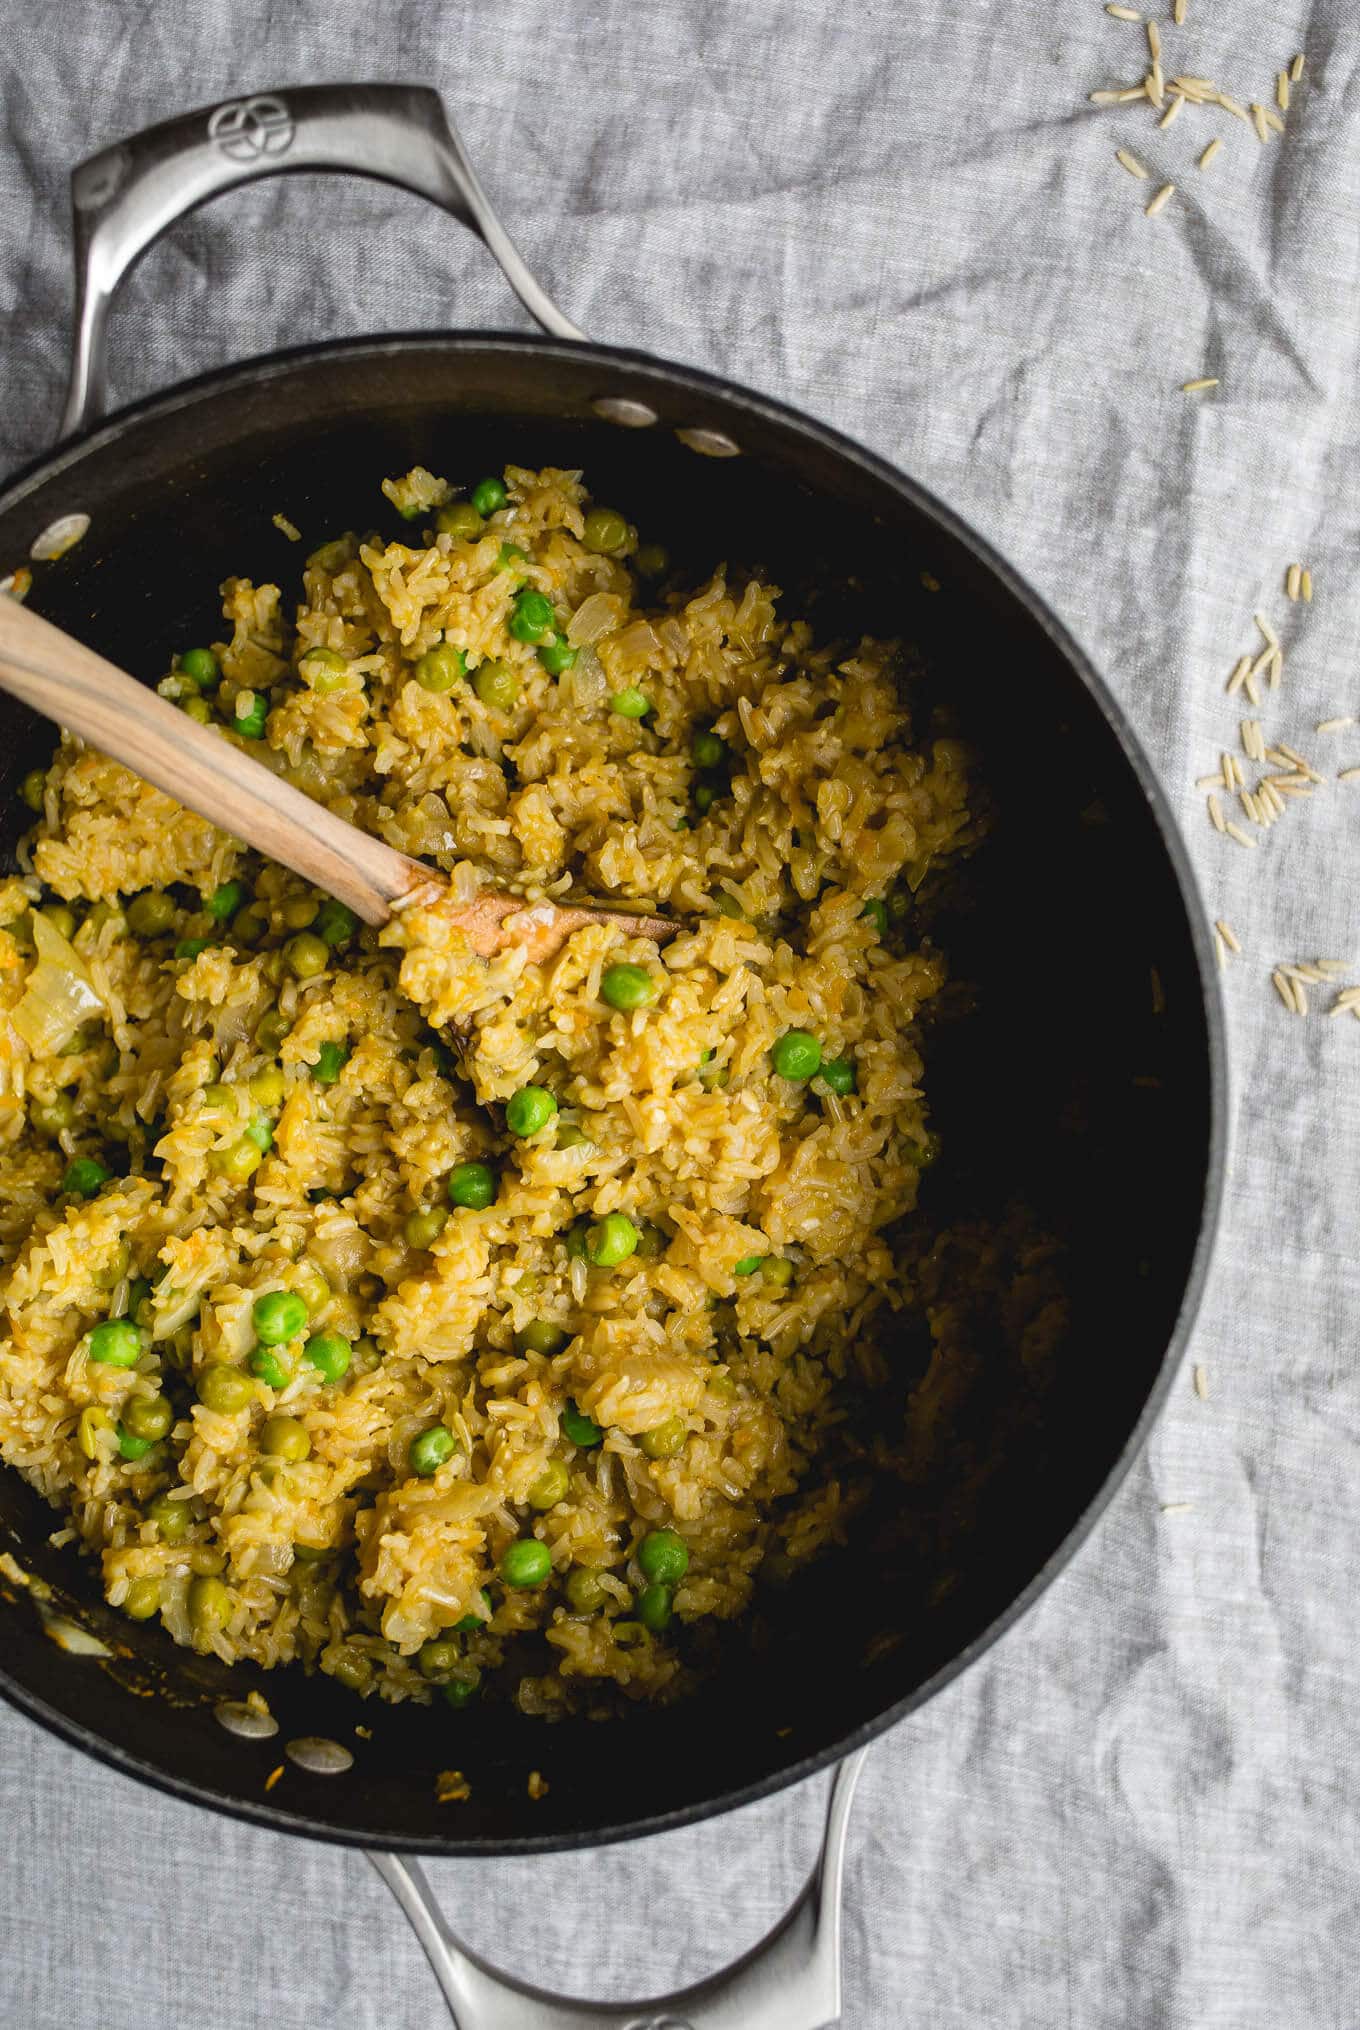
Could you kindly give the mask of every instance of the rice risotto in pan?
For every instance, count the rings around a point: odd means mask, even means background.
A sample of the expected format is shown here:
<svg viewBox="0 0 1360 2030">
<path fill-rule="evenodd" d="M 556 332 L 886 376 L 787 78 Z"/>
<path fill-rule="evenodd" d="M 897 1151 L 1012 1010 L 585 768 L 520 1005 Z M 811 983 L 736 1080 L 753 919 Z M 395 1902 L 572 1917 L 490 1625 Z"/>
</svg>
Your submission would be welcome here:
<svg viewBox="0 0 1360 2030">
<path fill-rule="evenodd" d="M 605 925 L 578 931 L 551 963 L 476 958 L 433 910 L 411 910 L 382 934 L 74 739 L 23 786 L 36 817 L 16 877 L 0 882 L 1 1454 L 43 1492 L 95 1558 L 111 1604 L 229 1662 L 306 1660 L 363 1694 L 512 1698 L 528 1713 L 674 1695 L 694 1675 L 706 1621 L 741 1615 L 762 1565 L 796 1566 L 841 1532 L 864 1487 L 836 1442 L 849 1399 L 882 1374 L 884 1330 L 919 1300 L 899 1246 L 931 1152 L 917 1019 L 945 977 L 916 913 L 926 871 L 974 843 L 962 749 L 915 727 L 893 644 L 820 647 L 768 584 L 717 576 L 687 593 L 617 511 L 590 505 L 577 473 L 511 469 L 460 494 L 419 467 L 383 490 L 411 527 L 404 538 L 340 536 L 307 559 L 296 606 L 273 585 L 228 581 L 221 641 L 181 653 L 160 690 L 353 823 L 448 871 L 457 897 L 490 880 L 536 898 L 575 891 L 660 904 L 682 927 L 663 949 Z"/>
</svg>

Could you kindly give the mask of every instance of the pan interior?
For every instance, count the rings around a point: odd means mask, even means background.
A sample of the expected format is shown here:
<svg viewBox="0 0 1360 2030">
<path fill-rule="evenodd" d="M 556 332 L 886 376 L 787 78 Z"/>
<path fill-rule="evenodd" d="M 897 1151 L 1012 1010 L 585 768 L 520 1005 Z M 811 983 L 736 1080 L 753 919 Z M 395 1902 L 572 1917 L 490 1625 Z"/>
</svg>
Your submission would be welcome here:
<svg viewBox="0 0 1360 2030">
<path fill-rule="evenodd" d="M 346 527 L 386 525 L 377 481 L 419 462 L 462 482 L 511 463 L 583 467 L 596 498 L 614 503 L 696 577 L 721 559 L 762 566 L 825 634 L 878 632 L 916 643 L 927 667 L 922 685 L 974 747 L 996 809 L 994 829 L 941 933 L 955 974 L 977 984 L 977 1011 L 929 1039 L 926 1084 L 945 1149 L 923 1199 L 926 1219 L 1002 1221 L 1018 1202 L 1063 1243 L 1073 1326 L 1042 1416 L 1017 1415 L 1015 1389 L 975 1412 L 923 1487 L 884 1481 L 847 1544 L 727 1632 L 720 1669 L 689 1703 L 610 1724 L 529 1722 L 503 1707 L 383 1710 L 301 1670 L 227 1672 L 101 1606 L 91 1566 L 47 1543 L 54 1515 L 12 1472 L 0 1468 L 0 1539 L 116 1648 L 113 1659 L 73 1658 L 44 1635 L 30 1598 L 0 1604 L 6 1637 L 0 1672 L 23 1703 L 98 1751 L 195 1796 L 322 1836 L 467 1850 L 600 1839 L 704 1812 L 824 1758 L 849 1737 L 916 1699 L 980 1640 L 1059 1550 L 1109 1478 L 1160 1381 L 1194 1258 L 1210 1182 L 1211 1070 L 1201 977 L 1174 863 L 1121 741 L 1039 614 L 951 524 L 873 461 L 782 412 L 642 362 L 517 341 L 379 341 L 237 370 L 146 406 L 19 482 L 0 503 L 0 571 L 22 562 L 37 531 L 73 509 L 92 515 L 86 540 L 59 564 L 37 567 L 33 606 L 150 682 L 177 649 L 211 631 L 220 581 L 239 572 L 294 585 L 305 549 Z M 47 726 L 0 700 L 0 846 L 8 865 L 25 816 L 13 787 L 51 748 Z M 284 1739 L 329 1733 L 355 1748 L 356 1767 L 341 1779 L 289 1773 L 268 1796 L 262 1785 Z M 282 1727 L 277 1742 L 240 1742 L 214 1723 L 210 1700 L 262 1689 Z M 662 412 L 658 427 L 622 430 L 590 413 L 599 393 L 632 394 Z M 922 1366 L 919 1326 L 907 1323 L 892 1391 L 874 1415 L 891 1420 Z M 739 458 L 703 458 L 678 442 L 673 424 L 723 428 L 743 445 Z M 466 1803 L 436 1804 L 434 1773 L 456 1766 L 472 1781 Z M 978 1490 L 967 1466 L 1001 1431 L 1003 1464 Z M 278 512 L 304 532 L 296 546 L 271 524 Z M 536 1768 L 550 1789 L 535 1803 L 525 1785 Z"/>
</svg>

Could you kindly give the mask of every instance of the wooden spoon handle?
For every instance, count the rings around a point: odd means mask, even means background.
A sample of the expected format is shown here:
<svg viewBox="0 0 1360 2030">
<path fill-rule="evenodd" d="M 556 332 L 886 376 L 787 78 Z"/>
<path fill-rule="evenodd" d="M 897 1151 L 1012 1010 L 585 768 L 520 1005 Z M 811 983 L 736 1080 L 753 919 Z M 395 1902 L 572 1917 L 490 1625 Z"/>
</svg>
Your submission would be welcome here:
<svg viewBox="0 0 1360 2030">
<path fill-rule="evenodd" d="M 378 926 L 422 888 L 436 894 L 441 884 L 429 868 L 351 825 L 276 776 L 210 727 L 202 726 L 146 686 L 14 600 L 0 594 L 0 687 L 123 763 L 226 832 L 242 840 L 350 906 L 367 923 Z"/>
</svg>

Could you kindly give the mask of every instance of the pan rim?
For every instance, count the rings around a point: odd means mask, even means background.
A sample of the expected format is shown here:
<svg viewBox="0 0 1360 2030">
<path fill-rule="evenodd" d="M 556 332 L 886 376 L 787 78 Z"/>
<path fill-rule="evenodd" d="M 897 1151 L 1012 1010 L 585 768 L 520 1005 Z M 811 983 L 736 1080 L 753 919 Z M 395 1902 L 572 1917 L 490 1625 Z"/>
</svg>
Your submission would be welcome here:
<svg viewBox="0 0 1360 2030">
<path fill-rule="evenodd" d="M 1143 1406 L 1098 1488 L 1050 1555 L 1002 1611 L 930 1678 L 845 1735 L 755 1780 L 669 1810 L 588 1829 L 502 1837 L 385 1833 L 380 1840 L 358 1827 L 253 1800 L 225 1796 L 211 1787 L 157 1768 L 11 1680 L 0 1660 L 0 1696 L 56 1736 L 117 1772 L 184 1801 L 275 1831 L 343 1846 L 457 1858 L 497 1858 L 594 1848 L 672 1831 L 733 1811 L 800 1784 L 881 1736 L 960 1677 L 1018 1625 L 1084 1547 L 1146 1445 L 1184 1362 L 1211 1269 L 1226 1197 L 1230 1109 L 1225 1015 L 1205 904 L 1183 835 L 1147 754 L 1091 655 L 1015 566 L 955 510 L 914 477 L 840 430 L 793 406 L 697 367 L 672 363 L 640 349 L 538 337 L 521 332 L 488 330 L 455 333 L 399 332 L 314 342 L 253 356 L 150 393 L 28 461 L 0 489 L 0 515 L 20 507 L 30 493 L 130 426 L 150 425 L 200 401 L 337 358 L 434 352 L 527 354 L 542 363 L 593 361 L 723 405 L 800 436 L 891 489 L 951 542 L 962 547 L 1023 608 L 1095 702 L 1144 795 L 1175 879 L 1197 967 L 1205 1022 L 1207 1064 L 1205 1182 L 1194 1247 L 1175 1320 Z M 341 1806 L 342 1786 L 331 1793 Z"/>
</svg>

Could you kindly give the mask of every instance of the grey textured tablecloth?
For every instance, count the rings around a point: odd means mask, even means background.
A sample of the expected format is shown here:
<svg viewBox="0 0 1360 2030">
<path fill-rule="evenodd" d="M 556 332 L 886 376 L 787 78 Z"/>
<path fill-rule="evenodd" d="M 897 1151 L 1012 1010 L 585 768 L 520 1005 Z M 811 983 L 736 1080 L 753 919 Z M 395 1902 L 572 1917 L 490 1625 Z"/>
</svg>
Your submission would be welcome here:
<svg viewBox="0 0 1360 2030">
<path fill-rule="evenodd" d="M 847 1892 L 847 2024 L 858 2030 L 977 2030 L 977 2025 L 1259 2030 L 1360 2024 L 1360 1379 L 1356 1032 L 1351 1021 L 1286 1016 L 1268 981 L 1273 962 L 1318 954 L 1360 960 L 1359 788 L 1330 782 L 1250 852 L 1212 833 L 1192 783 L 1236 737 L 1224 680 L 1264 607 L 1287 641 L 1286 679 L 1261 716 L 1327 773 L 1360 757 L 1360 734 L 1315 735 L 1314 721 L 1359 708 L 1357 545 L 1360 24 L 1349 0 L 1191 0 L 1185 28 L 1164 27 L 1169 71 L 1209 75 L 1240 100 L 1271 100 L 1276 69 L 1302 46 L 1310 61 L 1282 142 L 1191 106 L 1163 133 L 1146 108 L 1093 109 L 1087 91 L 1142 74 L 1143 33 L 1084 0 L 862 0 L 859 6 L 516 0 L 465 8 L 432 0 L 6 5 L 0 162 L 0 464 L 38 450 L 57 415 L 68 285 L 64 190 L 70 162 L 116 135 L 196 101 L 297 81 L 386 75 L 440 86 L 509 229 L 552 294 L 591 333 L 708 365 L 804 406 L 872 442 L 957 504 L 1034 579 L 1110 673 L 1182 813 L 1211 912 L 1231 919 L 1244 949 L 1226 979 L 1239 1117 L 1228 1225 L 1196 1345 L 1210 1399 L 1183 1377 L 1148 1454 L 1069 1573 L 986 1662 L 873 1751 L 854 1818 Z M 0 1711 L 0 2022 L 20 2030 L 243 2030 L 254 2024 L 424 2030 L 441 2008 L 414 1942 L 359 1857 L 270 1836 L 169 1803 L 83 1760 L 8 1710 Z M 183 224 L 137 273 L 115 325 L 115 400 L 240 352 L 342 331 L 520 322 L 488 257 L 445 219 L 374 185 L 305 182 L 263 186 Z M 585 1858 L 433 1870 L 471 1936 L 545 1980 L 618 1992 L 692 1977 L 748 1942 L 791 1892 L 816 1838 L 820 1784 L 700 1830 Z M 1122 142 L 1180 190 L 1159 218 L 1113 157 Z M 1287 607 L 1280 582 L 1291 558 L 1312 565 L 1315 604 Z M 1180 381 L 1216 374 L 1217 395 L 1184 397 Z M 1215 131 L 1226 146 L 1204 174 L 1194 158 Z"/>
</svg>

